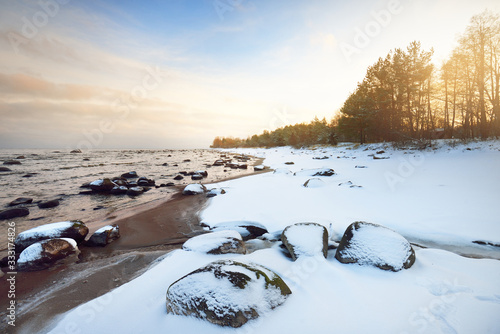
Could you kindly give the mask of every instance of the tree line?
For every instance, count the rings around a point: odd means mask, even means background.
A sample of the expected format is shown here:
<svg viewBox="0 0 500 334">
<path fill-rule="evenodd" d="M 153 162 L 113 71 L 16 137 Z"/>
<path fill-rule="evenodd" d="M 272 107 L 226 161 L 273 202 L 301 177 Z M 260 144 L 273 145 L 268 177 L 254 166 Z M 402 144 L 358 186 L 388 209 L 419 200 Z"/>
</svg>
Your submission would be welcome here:
<svg viewBox="0 0 500 334">
<path fill-rule="evenodd" d="M 448 59 L 439 66 L 435 66 L 432 62 L 433 50 L 423 50 L 420 42 L 414 41 L 405 49 L 395 49 L 368 68 L 364 78 L 346 100 L 337 115 L 329 122 L 315 118 L 312 122 L 288 126 L 243 139 L 218 137 L 214 139 L 212 147 L 268 147 L 290 145 L 297 147 L 315 144 L 335 144 L 337 140 L 367 142 L 417 140 L 439 138 L 486 138 L 500 135 L 500 18 L 498 14 L 487 11 L 473 17 Z"/>
</svg>

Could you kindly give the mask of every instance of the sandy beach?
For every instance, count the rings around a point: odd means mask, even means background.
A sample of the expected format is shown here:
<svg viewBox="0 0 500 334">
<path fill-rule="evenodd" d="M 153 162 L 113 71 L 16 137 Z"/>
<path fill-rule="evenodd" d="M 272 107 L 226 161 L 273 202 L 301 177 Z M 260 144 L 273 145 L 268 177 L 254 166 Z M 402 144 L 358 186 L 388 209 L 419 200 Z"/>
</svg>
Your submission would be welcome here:
<svg viewBox="0 0 500 334">
<path fill-rule="evenodd" d="M 55 268 L 36 272 L 19 272 L 16 276 L 16 292 L 17 314 L 15 329 L 3 322 L 1 326 L 10 333 L 41 333 L 41 327 L 49 325 L 53 319 L 65 312 L 81 304 L 104 294 L 136 277 L 149 268 L 157 258 L 167 254 L 170 250 L 178 248 L 191 236 L 201 232 L 198 214 L 207 201 L 206 196 L 183 196 L 180 191 L 169 198 L 131 208 L 110 219 L 88 223 L 90 231 L 89 235 L 100 227 L 109 224 L 116 224 L 120 227 L 121 238 L 103 248 L 80 247 L 79 261 L 73 263 L 60 265 Z M 0 282 L 1 294 L 7 296 L 8 282 L 3 278 Z M 9 300 L 2 298 L 0 306 L 3 311 L 7 308 Z M 4 319 L 5 311 L 1 315 Z"/>
</svg>

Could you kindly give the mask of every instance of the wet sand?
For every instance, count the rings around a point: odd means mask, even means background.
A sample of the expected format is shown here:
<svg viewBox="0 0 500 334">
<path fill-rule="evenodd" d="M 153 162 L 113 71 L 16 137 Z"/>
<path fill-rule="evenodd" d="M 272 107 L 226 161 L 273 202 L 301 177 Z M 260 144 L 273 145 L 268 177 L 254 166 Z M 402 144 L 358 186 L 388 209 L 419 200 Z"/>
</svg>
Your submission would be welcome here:
<svg viewBox="0 0 500 334">
<path fill-rule="evenodd" d="M 167 200 L 150 203 L 131 209 L 117 217 L 99 222 L 89 223 L 90 234 L 101 226 L 113 223 L 119 225 L 121 238 L 103 248 L 80 247 L 81 253 L 77 262 L 59 265 L 55 268 L 37 272 L 19 272 L 16 276 L 16 328 L 6 325 L 6 310 L 9 301 L 6 297 L 9 287 L 5 278 L 0 279 L 0 291 L 1 297 L 0 307 L 2 320 L 0 331 L 8 333 L 46 333 L 50 328 L 50 324 L 65 312 L 79 305 L 104 294 L 138 276 L 154 264 L 155 260 L 172 250 L 180 247 L 189 237 L 204 232 L 199 225 L 199 213 L 206 203 L 207 199 L 204 195 L 184 196 L 179 192 Z"/>
</svg>

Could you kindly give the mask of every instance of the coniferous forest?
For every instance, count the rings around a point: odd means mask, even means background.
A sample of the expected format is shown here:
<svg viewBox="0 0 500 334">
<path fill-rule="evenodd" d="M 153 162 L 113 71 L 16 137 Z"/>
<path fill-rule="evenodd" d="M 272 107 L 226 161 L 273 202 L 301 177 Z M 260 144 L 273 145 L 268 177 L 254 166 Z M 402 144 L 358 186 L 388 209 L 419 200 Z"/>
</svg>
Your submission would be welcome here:
<svg viewBox="0 0 500 334">
<path fill-rule="evenodd" d="M 357 86 L 331 121 L 315 119 L 309 123 L 290 125 L 244 139 L 228 137 L 216 137 L 211 147 L 218 148 L 245 147 L 270 147 L 290 145 L 296 147 L 318 144 L 335 144 L 339 141 L 352 141 L 361 143 L 386 141 L 397 142 L 402 141 L 443 138 L 482 139 L 500 135 L 500 15 L 486 11 L 478 15 L 472 17 L 468 26 L 458 40 L 458 44 L 446 61 L 438 65 L 433 63 L 433 50 L 424 50 L 419 41 L 414 41 L 405 49 L 396 49 L 391 51 L 368 68 L 365 77 Z"/>
</svg>

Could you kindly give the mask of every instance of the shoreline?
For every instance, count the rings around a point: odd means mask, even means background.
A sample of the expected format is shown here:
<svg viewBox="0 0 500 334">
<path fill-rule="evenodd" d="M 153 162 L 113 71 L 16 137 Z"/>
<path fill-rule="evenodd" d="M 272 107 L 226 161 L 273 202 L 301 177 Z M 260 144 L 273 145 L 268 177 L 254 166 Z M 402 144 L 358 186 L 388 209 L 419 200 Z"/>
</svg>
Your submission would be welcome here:
<svg viewBox="0 0 500 334">
<path fill-rule="evenodd" d="M 193 236 L 203 232 L 200 222 L 199 213 L 207 206 L 208 198 L 202 195 L 182 196 L 183 186 L 178 186 L 177 192 L 163 198 L 127 208 L 110 216 L 88 222 L 89 233 L 86 239 L 96 230 L 105 225 L 114 224 L 119 225 L 121 237 L 105 247 L 81 247 L 78 261 L 35 272 L 19 272 L 16 276 L 16 327 L 7 326 L 5 322 L 1 322 L 0 329 L 10 333 L 46 333 L 65 312 L 109 292 L 141 275 L 161 258 L 173 250 L 179 249 L 186 240 Z M 267 170 L 231 177 L 206 184 L 212 184 L 267 172 Z M 5 319 L 9 300 L 0 301 L 0 315 Z M 6 279 L 0 279 L 0 293 L 7 296 L 8 286 Z M 260 165 L 264 159 L 258 158 L 254 165 Z"/>
</svg>

